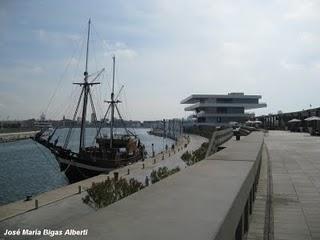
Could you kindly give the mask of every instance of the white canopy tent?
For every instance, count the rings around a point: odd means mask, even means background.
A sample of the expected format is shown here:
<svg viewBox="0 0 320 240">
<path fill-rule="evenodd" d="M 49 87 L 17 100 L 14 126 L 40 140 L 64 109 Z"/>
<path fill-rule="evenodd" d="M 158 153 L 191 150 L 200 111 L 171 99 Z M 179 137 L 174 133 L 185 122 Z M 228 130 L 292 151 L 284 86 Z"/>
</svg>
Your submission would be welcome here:
<svg viewBox="0 0 320 240">
<path fill-rule="evenodd" d="M 294 118 L 294 119 L 289 120 L 288 123 L 297 123 L 302 121 L 298 119 L 296 119 Z"/>
<path fill-rule="evenodd" d="M 307 121 L 320 121 L 320 117 L 314 116 L 310 117 L 307 118 L 303 120 Z"/>
</svg>

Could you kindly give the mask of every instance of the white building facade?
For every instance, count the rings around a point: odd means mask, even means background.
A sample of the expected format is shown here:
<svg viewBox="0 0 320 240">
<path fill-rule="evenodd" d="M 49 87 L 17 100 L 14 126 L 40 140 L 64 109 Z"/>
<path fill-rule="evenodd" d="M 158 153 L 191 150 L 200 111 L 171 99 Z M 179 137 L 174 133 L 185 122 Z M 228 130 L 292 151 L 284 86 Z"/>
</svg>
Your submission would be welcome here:
<svg viewBox="0 0 320 240">
<path fill-rule="evenodd" d="M 200 94 L 194 94 L 181 101 L 181 104 L 192 104 L 184 109 L 187 111 L 191 111 L 195 113 L 192 116 L 194 125 L 220 126 L 229 124 L 231 122 L 236 122 L 243 123 L 248 120 L 254 117 L 254 114 L 245 112 L 249 110 L 266 107 L 266 103 L 259 103 L 260 95 L 244 95 L 244 93 L 230 93 L 226 95 Z"/>
</svg>

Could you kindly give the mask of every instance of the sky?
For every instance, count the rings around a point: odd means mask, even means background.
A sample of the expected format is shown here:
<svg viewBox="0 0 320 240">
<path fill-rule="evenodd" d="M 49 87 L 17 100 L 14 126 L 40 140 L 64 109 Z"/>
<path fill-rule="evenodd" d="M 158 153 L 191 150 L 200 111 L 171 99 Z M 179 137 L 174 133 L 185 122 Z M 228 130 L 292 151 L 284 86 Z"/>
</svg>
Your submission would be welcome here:
<svg viewBox="0 0 320 240">
<path fill-rule="evenodd" d="M 108 107 L 103 101 L 110 97 L 112 73 L 112 56 L 116 55 L 116 95 L 123 84 L 125 86 L 118 97 L 122 102 L 120 109 L 124 117 L 136 120 L 153 120 L 165 118 L 186 117 L 191 113 L 186 113 L 180 101 L 192 94 L 202 93 L 215 94 L 225 94 L 229 92 L 240 92 L 263 95 L 261 101 L 267 103 L 267 108 L 255 110 L 256 115 L 303 110 L 310 107 L 319 107 L 320 69 L 320 0 L 272 0 L 268 1 L 230 0 L 138 0 L 134 1 L 124 0 L 111 1 L 107 0 L 80 1 L 70 0 L 17 1 L 0 0 L 0 120 L 38 118 L 43 111 L 47 118 L 60 119 L 64 116 L 72 117 L 80 90 L 73 82 L 83 81 L 87 24 L 89 17 L 92 21 L 90 42 L 88 71 L 92 76 L 103 68 L 105 69 L 98 79 L 101 84 L 93 87 L 92 92 L 99 118 Z"/>
</svg>

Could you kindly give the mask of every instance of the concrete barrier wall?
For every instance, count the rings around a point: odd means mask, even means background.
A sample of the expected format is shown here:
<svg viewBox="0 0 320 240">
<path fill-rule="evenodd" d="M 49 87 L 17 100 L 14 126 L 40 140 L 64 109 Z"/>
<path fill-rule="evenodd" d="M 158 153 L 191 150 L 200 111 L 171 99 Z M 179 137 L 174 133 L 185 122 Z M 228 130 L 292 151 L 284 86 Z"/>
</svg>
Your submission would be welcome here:
<svg viewBox="0 0 320 240">
<path fill-rule="evenodd" d="M 254 132 L 248 136 L 242 137 L 240 141 L 231 140 L 224 144 L 226 148 L 202 161 L 147 188 L 96 212 L 92 213 L 77 221 L 66 225 L 66 228 L 89 229 L 88 236 L 79 239 L 162 239 L 201 239 L 205 240 L 218 239 L 241 239 L 248 228 L 249 218 L 255 194 L 259 173 L 261 158 L 261 151 L 263 143 L 263 133 Z"/>
<path fill-rule="evenodd" d="M 206 158 L 207 157 L 212 154 L 213 154 L 217 151 L 219 146 L 227 141 L 232 138 L 233 134 L 233 132 L 232 128 L 216 131 L 213 132 L 206 154 Z"/>
<path fill-rule="evenodd" d="M 39 131 L 31 131 L 29 132 L 24 132 L 8 133 L 4 133 L 0 134 L 0 143 L 15 141 L 20 140 L 27 139 L 35 136 Z"/>
<path fill-rule="evenodd" d="M 249 217 L 252 212 L 252 208 L 255 196 L 256 188 L 258 181 L 260 169 L 263 140 L 263 134 L 255 132 L 248 136 L 244 137 L 243 136 L 241 141 L 235 141 L 234 139 L 223 145 L 225 149 L 207 158 L 207 160 L 220 161 L 251 162 L 252 164 L 244 182 L 243 183 L 238 193 L 219 230 L 214 239 L 242 239 L 244 234 L 247 232 L 249 225 Z"/>
</svg>

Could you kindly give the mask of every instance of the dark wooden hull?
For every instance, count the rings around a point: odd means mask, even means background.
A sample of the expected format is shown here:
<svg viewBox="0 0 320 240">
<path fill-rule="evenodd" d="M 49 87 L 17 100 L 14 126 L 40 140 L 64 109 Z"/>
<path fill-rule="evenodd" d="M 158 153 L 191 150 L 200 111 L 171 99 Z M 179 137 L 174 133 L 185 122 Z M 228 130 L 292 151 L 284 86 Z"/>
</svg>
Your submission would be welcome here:
<svg viewBox="0 0 320 240">
<path fill-rule="evenodd" d="M 50 150 L 54 155 L 60 166 L 61 171 L 63 171 L 67 177 L 70 183 L 74 183 L 88 178 L 96 176 L 100 174 L 106 174 L 113 170 L 143 159 L 143 149 L 141 146 L 138 150 L 134 155 L 129 156 L 118 156 L 114 154 L 114 151 L 107 153 L 101 151 L 97 148 L 88 148 L 84 151 L 79 154 L 55 145 L 44 140 L 40 138 L 35 138 L 35 142 L 36 141 Z"/>
<path fill-rule="evenodd" d="M 66 176 L 68 179 L 69 183 L 71 183 L 71 184 L 76 182 L 81 181 L 88 178 L 93 177 L 100 174 L 100 172 L 84 169 L 85 168 L 81 169 L 75 166 L 69 166 L 69 164 L 61 163 L 60 164 L 61 171 L 63 171 L 66 169 L 68 170 L 64 172 Z"/>
<path fill-rule="evenodd" d="M 138 155 L 129 159 L 125 159 L 128 161 L 121 161 L 121 164 L 115 164 L 115 163 L 111 161 L 108 164 L 108 160 L 106 160 L 104 166 L 100 166 L 88 164 L 88 162 L 86 162 L 76 159 L 72 159 L 72 160 L 61 157 L 56 155 L 56 159 L 58 162 L 60 166 L 61 171 L 63 171 L 68 179 L 69 183 L 73 183 L 102 174 L 107 174 L 111 171 L 137 161 L 142 160 L 142 156 Z"/>
</svg>

